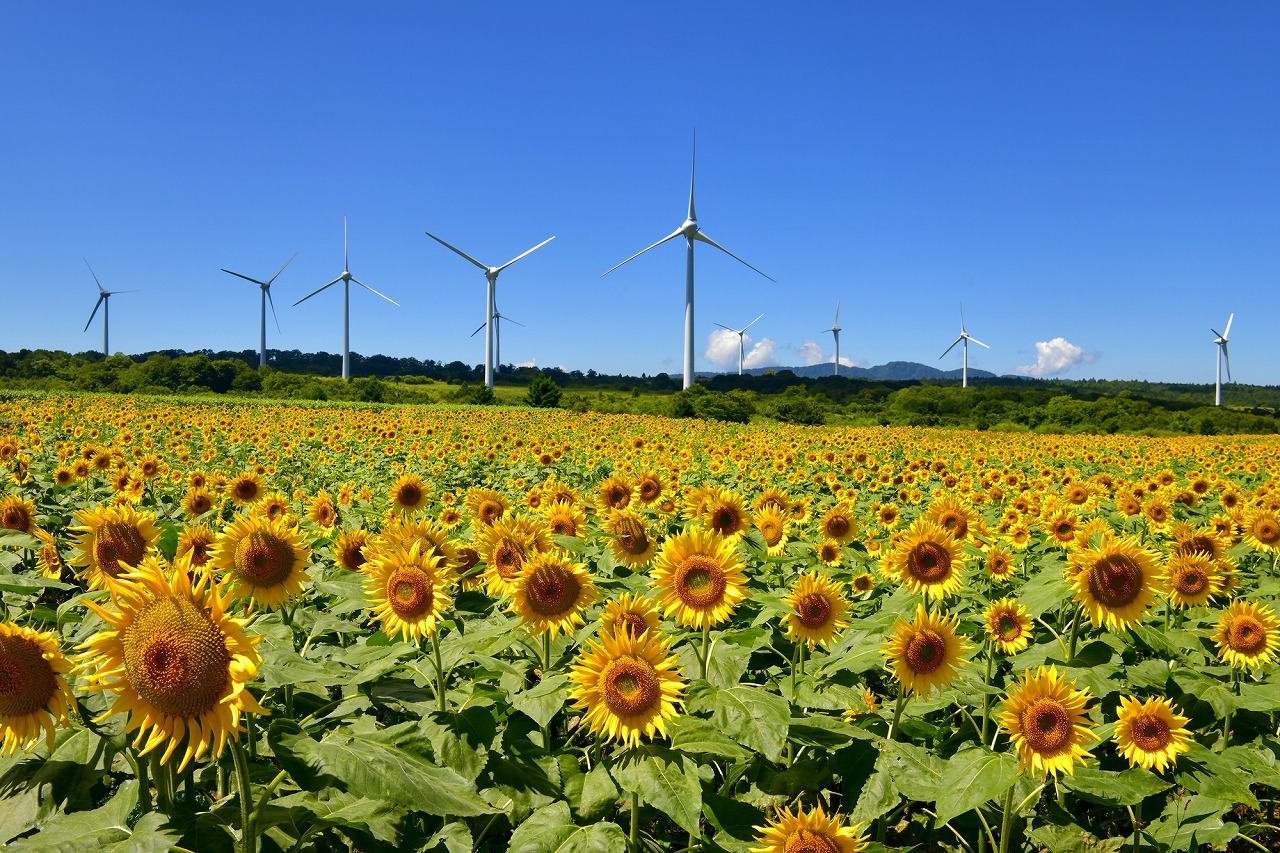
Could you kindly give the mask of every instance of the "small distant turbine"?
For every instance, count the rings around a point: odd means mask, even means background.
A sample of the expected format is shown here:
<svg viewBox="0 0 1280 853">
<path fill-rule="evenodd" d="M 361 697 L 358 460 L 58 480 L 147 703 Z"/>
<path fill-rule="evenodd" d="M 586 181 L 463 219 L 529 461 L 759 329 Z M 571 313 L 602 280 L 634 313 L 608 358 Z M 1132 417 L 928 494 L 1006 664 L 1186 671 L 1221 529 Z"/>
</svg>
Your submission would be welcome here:
<svg viewBox="0 0 1280 853">
<path fill-rule="evenodd" d="M 278 320 L 270 293 L 271 284 L 296 257 L 296 252 L 277 272 L 264 282 L 249 277 L 224 268 L 222 271 L 255 284 L 259 286 L 261 291 L 260 330 L 260 367 L 267 365 L 266 330 L 265 318 L 268 303 L 270 303 L 271 312 L 278 331 L 280 331 Z"/>
<path fill-rule="evenodd" d="M 694 161 L 691 177 L 687 217 L 683 224 L 675 231 L 655 243 L 631 256 L 603 273 L 601 277 L 605 276 L 639 256 L 660 245 L 679 236 L 685 236 L 687 243 L 684 341 L 683 388 L 689 388 L 694 382 L 694 242 L 700 241 L 713 246 L 771 281 L 776 281 L 740 258 L 713 240 L 700 229 L 697 222 L 694 203 L 694 177 L 696 173 L 696 133 L 694 139 Z"/>
<path fill-rule="evenodd" d="M 439 238 L 429 232 L 424 232 L 431 238 L 481 269 L 484 273 L 487 281 L 487 304 L 485 325 L 489 328 L 486 334 L 485 365 L 485 384 L 488 389 L 493 389 L 494 347 L 493 322 L 496 316 L 496 282 L 499 274 L 508 267 L 555 239 L 554 235 L 500 266 L 492 267 L 486 265 Z"/>
<path fill-rule="evenodd" d="M 495 301 L 495 308 L 492 316 L 493 322 L 495 370 L 500 369 L 501 362 L 500 357 L 500 324 L 503 319 L 518 326 L 525 327 L 525 325 L 500 313 L 496 306 Z M 481 324 L 469 337 L 473 337 L 488 326 L 488 322 Z"/>
<path fill-rule="evenodd" d="M 86 332 L 101 304 L 104 314 L 103 327 L 103 356 L 110 356 L 109 347 L 109 297 L 114 294 L 136 292 L 136 290 L 107 291 L 102 287 L 91 267 L 86 260 L 86 264 L 97 285 L 99 292 L 99 297 L 84 328 Z"/>
<path fill-rule="evenodd" d="M 1224 333 L 1219 333 L 1211 327 L 1211 330 L 1215 336 L 1215 343 L 1218 348 L 1216 364 L 1215 397 L 1215 406 L 1221 406 L 1222 398 L 1222 367 L 1225 360 L 1228 382 L 1232 381 L 1231 376 L 1228 348 L 1228 337 L 1234 316 L 1233 312 L 1229 317 Z"/>
<path fill-rule="evenodd" d="M 353 277 L 349 272 L 348 251 L 347 220 L 344 215 L 344 269 L 341 275 L 320 288 L 294 303 L 294 307 L 341 281 L 344 285 L 343 296 L 343 342 L 342 365 L 342 378 L 348 381 L 350 376 L 349 365 L 349 284 L 353 282 L 398 307 L 398 303 Z"/>
<path fill-rule="evenodd" d="M 834 375 L 839 376 L 840 356 L 839 334 L 842 329 L 838 324 L 838 316 L 841 302 L 838 300 L 833 327 L 823 331 L 833 332 L 835 343 L 835 364 Z"/>
<path fill-rule="evenodd" d="M 957 338 L 947 349 L 942 355 L 939 360 L 943 358 L 958 344 L 963 343 L 963 347 L 962 388 L 967 387 L 968 349 L 969 341 L 989 349 L 989 346 L 968 334 L 966 330 L 963 315 L 963 310 L 961 307 L 961 330 L 960 334 Z"/>
<path fill-rule="evenodd" d="M 723 324 L 715 323 L 715 325 L 739 335 L 739 358 L 738 362 L 739 372 L 739 376 L 743 375 L 744 361 L 744 333 L 748 329 L 764 316 L 763 313 L 754 320 L 741 329 L 734 329 Z"/>
</svg>

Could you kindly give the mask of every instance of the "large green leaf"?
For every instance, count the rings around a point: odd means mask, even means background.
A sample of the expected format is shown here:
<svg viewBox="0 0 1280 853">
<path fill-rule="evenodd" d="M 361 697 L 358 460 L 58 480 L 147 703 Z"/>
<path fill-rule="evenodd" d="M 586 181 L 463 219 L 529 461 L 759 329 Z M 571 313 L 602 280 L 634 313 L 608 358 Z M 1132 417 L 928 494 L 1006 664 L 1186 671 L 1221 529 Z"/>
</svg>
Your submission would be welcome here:
<svg viewBox="0 0 1280 853">
<path fill-rule="evenodd" d="M 1215 753 L 1196 741 L 1191 741 L 1189 750 L 1178 757 L 1176 779 L 1181 784 L 1205 797 L 1221 799 L 1256 807 L 1258 802 L 1251 789 L 1252 777 L 1241 766 L 1241 757 Z"/>
<path fill-rule="evenodd" d="M 877 763 L 877 769 L 892 773 L 895 787 L 910 799 L 923 802 L 936 801 L 940 787 L 945 761 L 924 748 L 892 741 L 885 741 L 880 758 Z"/>
<path fill-rule="evenodd" d="M 1226 823 L 1222 817 L 1232 806 L 1231 801 L 1198 795 L 1188 798 L 1179 796 L 1171 798 L 1161 816 L 1147 827 L 1146 834 L 1164 849 L 1175 850 L 1203 849 L 1199 845 L 1223 845 L 1238 834 L 1238 826 L 1234 823 Z"/>
<path fill-rule="evenodd" d="M 707 684 L 703 690 L 691 691 L 687 701 L 690 712 L 711 711 L 711 723 L 739 743 L 761 753 L 771 761 L 777 761 L 786 742 L 790 719 L 790 707 L 785 699 L 758 686 L 741 685 L 721 690 Z"/>
<path fill-rule="evenodd" d="M 984 746 L 961 750 L 947 761 L 939 783 L 936 812 L 938 823 L 945 823 L 960 815 L 1004 794 L 1015 783 L 1018 767 L 1016 758 L 1010 753 L 995 753 Z"/>
<path fill-rule="evenodd" d="M 613 769 L 613 776 L 623 791 L 638 792 L 644 803 L 666 814 L 693 837 L 698 835 L 702 804 L 702 793 L 696 765 L 692 758 L 661 747 L 645 747 L 634 752 Z"/>
<path fill-rule="evenodd" d="M 707 756 L 723 758 L 735 761 L 749 759 L 752 753 L 727 736 L 716 726 L 706 719 L 683 715 L 671 720 L 666 726 L 671 748 L 698 757 Z"/>
<path fill-rule="evenodd" d="M 1073 775 L 1063 777 L 1062 784 L 1082 798 L 1102 805 L 1119 808 L 1138 804 L 1148 797 L 1166 790 L 1173 786 L 1149 771 L 1139 768 L 1130 768 L 1121 772 L 1112 772 L 1086 766 L 1076 768 Z"/>
<path fill-rule="evenodd" d="M 757 836 L 755 827 L 764 825 L 766 821 L 765 813 L 752 805 L 714 793 L 707 793 L 704 798 L 703 806 L 709 822 L 719 833 L 723 833 L 739 841 L 747 842 L 755 840 Z M 717 842 L 722 839 L 717 835 Z"/>
<path fill-rule="evenodd" d="M 487 762 L 489 750 L 493 748 L 498 735 L 497 723 L 492 711 L 488 707 L 472 706 L 457 712 L 434 712 L 422 722 L 422 729 L 439 761 L 473 783 L 483 770 Z"/>
<path fill-rule="evenodd" d="M 50 819 L 60 812 L 77 812 L 92 807 L 92 790 L 103 778 L 111 755 L 107 741 L 88 729 L 69 730 L 61 729 L 53 751 L 47 759 L 19 756 L 6 760 L 0 779 L 3 806 L 0 810 L 0 843 L 22 834 Z"/>
<path fill-rule="evenodd" d="M 1065 600 L 1072 596 L 1072 591 L 1060 571 L 1042 569 L 1015 593 L 1015 597 L 1020 604 L 1026 608 L 1032 618 L 1038 617 L 1047 610 L 1058 607 Z"/>
<path fill-rule="evenodd" d="M 863 786 L 850 816 L 850 820 L 856 822 L 868 822 L 886 814 L 896 807 L 902 798 L 894 783 L 892 771 L 876 770 L 867 780 Z"/>
<path fill-rule="evenodd" d="M 7 853 L 154 853 L 164 853 L 179 841 L 180 833 L 166 825 L 166 817 L 156 811 L 142 816 L 131 829 L 127 819 L 137 803 L 137 783 L 132 780 L 120 786 L 115 795 L 106 805 L 94 810 L 59 814 L 51 819 L 33 836 L 13 842 L 4 848 Z"/>
<path fill-rule="evenodd" d="M 573 823 L 568 804 L 562 801 L 557 801 L 537 810 L 513 832 L 508 844 L 508 853 L 625 853 L 627 846 L 627 837 L 620 827 L 610 822 L 600 822 L 587 827 L 578 826 Z"/>
<path fill-rule="evenodd" d="M 567 686 L 569 677 L 562 673 L 546 676 L 535 687 L 516 693 L 512 698 L 512 705 L 515 709 L 527 715 L 541 726 L 546 726 L 555 715 L 561 710 L 568 695 Z"/>
<path fill-rule="evenodd" d="M 360 796 L 327 787 L 317 791 L 301 791 L 272 800 L 272 805 L 278 808 L 296 810 L 293 820 L 295 824 L 302 824 L 307 817 L 330 824 L 348 827 L 368 832 L 375 838 L 390 844 L 399 844 L 397 826 L 408 810 L 386 801 Z"/>
</svg>

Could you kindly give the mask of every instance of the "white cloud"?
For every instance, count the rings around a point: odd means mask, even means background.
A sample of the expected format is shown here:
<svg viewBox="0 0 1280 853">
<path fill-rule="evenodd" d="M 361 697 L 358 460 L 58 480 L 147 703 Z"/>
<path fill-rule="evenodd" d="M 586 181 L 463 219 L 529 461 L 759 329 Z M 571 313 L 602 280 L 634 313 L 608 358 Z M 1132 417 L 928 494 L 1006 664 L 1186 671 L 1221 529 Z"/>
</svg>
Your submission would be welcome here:
<svg viewBox="0 0 1280 853">
<path fill-rule="evenodd" d="M 513 368 L 533 368 L 537 367 L 536 361 L 536 357 L 532 357 L 526 361 L 514 364 Z"/>
<path fill-rule="evenodd" d="M 802 361 L 804 365 L 814 365 L 823 363 L 828 360 L 823 354 L 821 346 L 816 342 L 807 338 L 802 345 L 796 349 L 796 353 Z"/>
<path fill-rule="evenodd" d="M 775 342 L 767 337 L 755 343 L 745 356 L 744 365 L 747 369 L 773 366 L 777 364 L 777 360 L 775 356 Z M 750 342 L 750 335 L 746 339 Z"/>
<path fill-rule="evenodd" d="M 840 361 L 841 365 L 847 367 L 860 367 L 864 366 L 863 364 L 845 356 L 841 356 Z M 828 360 L 834 362 L 834 357 Z"/>
<path fill-rule="evenodd" d="M 1056 375 L 1080 364 L 1092 362 L 1098 358 L 1096 354 L 1086 352 L 1080 347 L 1069 342 L 1064 337 L 1058 337 L 1048 341 L 1039 341 L 1035 344 L 1038 358 L 1035 364 L 1018 366 L 1015 371 L 1033 376 L 1042 377 Z"/>
<path fill-rule="evenodd" d="M 739 355 L 739 341 L 737 333 L 724 329 L 717 329 L 709 333 L 707 340 L 707 345 L 703 357 L 718 369 L 723 370 L 736 369 Z M 745 336 L 744 344 L 750 341 L 750 336 Z"/>
</svg>

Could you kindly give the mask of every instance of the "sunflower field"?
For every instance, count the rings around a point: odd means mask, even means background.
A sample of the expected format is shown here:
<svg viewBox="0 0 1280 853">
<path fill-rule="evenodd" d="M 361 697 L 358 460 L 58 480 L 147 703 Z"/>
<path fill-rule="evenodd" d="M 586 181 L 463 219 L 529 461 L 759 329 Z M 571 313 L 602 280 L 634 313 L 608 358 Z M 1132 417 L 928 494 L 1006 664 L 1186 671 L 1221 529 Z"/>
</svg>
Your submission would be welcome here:
<svg viewBox="0 0 1280 853">
<path fill-rule="evenodd" d="M 1071 851 L 1280 850 L 1280 682 L 1279 678 L 1280 438 L 1168 439 L 721 424 L 543 410 L 156 402 L 122 397 L 15 395 L 0 399 L 0 846 L 12 851 L 591 851 Z"/>
</svg>

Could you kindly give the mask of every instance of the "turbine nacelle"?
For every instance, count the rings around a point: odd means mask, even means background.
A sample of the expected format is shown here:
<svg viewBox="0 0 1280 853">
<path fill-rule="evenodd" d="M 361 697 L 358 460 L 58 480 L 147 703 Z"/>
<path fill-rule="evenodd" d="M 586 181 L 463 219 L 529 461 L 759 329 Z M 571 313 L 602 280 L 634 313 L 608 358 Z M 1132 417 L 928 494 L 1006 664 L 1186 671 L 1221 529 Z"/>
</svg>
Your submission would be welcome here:
<svg viewBox="0 0 1280 853">
<path fill-rule="evenodd" d="M 695 219 L 688 218 L 678 229 L 678 233 L 688 238 L 697 238 L 699 232 L 699 228 Z"/>
</svg>

